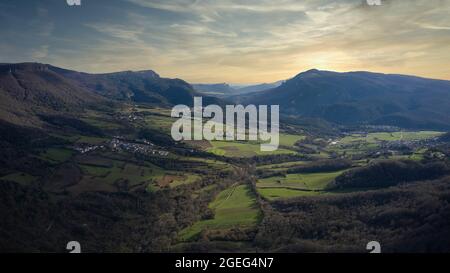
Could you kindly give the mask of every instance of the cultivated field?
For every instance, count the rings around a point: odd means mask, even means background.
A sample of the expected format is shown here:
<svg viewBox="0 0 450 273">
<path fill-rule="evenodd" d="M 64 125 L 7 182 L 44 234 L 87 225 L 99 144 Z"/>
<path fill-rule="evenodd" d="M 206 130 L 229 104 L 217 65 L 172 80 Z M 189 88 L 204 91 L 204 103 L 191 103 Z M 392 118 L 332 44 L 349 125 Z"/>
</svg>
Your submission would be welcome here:
<svg viewBox="0 0 450 273">
<path fill-rule="evenodd" d="M 302 174 L 298 173 L 294 174 L 288 174 L 285 176 L 275 176 L 258 180 L 257 187 L 260 194 L 264 197 L 270 200 L 280 198 L 284 198 L 300 196 L 307 196 L 321 194 L 327 185 L 344 171 L 337 171 L 339 172 L 321 173 L 312 173 Z"/>
<path fill-rule="evenodd" d="M 296 152 L 292 149 L 295 143 L 299 140 L 304 138 L 304 136 L 287 134 L 280 133 L 279 147 L 276 151 L 268 152 L 261 151 L 261 143 L 257 141 L 212 141 L 210 142 L 212 147 L 208 148 L 207 151 L 220 156 L 233 157 L 245 157 L 260 156 L 278 154 L 295 154 Z"/>
<path fill-rule="evenodd" d="M 248 185 L 235 185 L 219 193 L 215 200 L 209 204 L 209 208 L 214 211 L 214 218 L 212 219 L 200 221 L 196 223 L 192 226 L 180 232 L 179 236 L 181 240 L 185 241 L 190 239 L 199 234 L 203 229 L 214 230 L 228 229 L 234 227 L 250 227 L 254 225 L 259 221 L 260 213 L 256 203 L 255 197 L 251 192 Z"/>
</svg>

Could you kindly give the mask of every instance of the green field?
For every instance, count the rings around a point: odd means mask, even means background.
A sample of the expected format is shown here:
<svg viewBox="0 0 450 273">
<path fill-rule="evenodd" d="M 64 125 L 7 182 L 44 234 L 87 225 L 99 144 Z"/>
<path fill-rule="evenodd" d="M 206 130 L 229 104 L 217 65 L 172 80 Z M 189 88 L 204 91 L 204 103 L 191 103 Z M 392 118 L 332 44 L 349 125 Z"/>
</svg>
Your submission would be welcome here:
<svg viewBox="0 0 450 273">
<path fill-rule="evenodd" d="M 262 169 L 279 171 L 286 170 L 290 168 L 291 168 L 304 165 L 305 164 L 309 162 L 307 161 L 295 161 L 291 162 L 286 162 L 274 164 L 270 164 L 258 166 L 257 167 L 258 170 Z"/>
<path fill-rule="evenodd" d="M 183 172 L 169 171 L 149 163 L 145 163 L 145 165 L 139 165 L 128 162 L 117 160 L 108 160 L 97 156 L 97 160 L 103 164 L 99 165 L 90 163 L 90 159 L 86 162 L 78 162 L 83 174 L 83 177 L 80 183 L 71 189 L 75 191 L 85 188 L 92 190 L 111 191 L 116 191 L 116 184 L 121 181 L 126 183 L 129 187 L 145 186 L 150 192 L 165 187 L 174 187 L 195 182 L 201 178 L 200 175 L 187 172 Z"/>
<path fill-rule="evenodd" d="M 171 109 L 166 108 L 154 107 L 147 107 L 140 105 L 136 106 L 138 107 L 133 107 L 133 111 L 130 107 L 128 110 L 130 112 L 135 111 L 139 113 L 145 113 L 148 115 L 152 115 L 165 116 L 171 118 Z"/>
<path fill-rule="evenodd" d="M 155 129 L 160 130 L 165 133 L 170 133 L 171 128 L 176 119 L 169 116 L 154 115 L 150 115 L 150 116 L 145 117 L 145 122 L 148 127 Z"/>
<path fill-rule="evenodd" d="M 328 152 L 332 152 L 349 157 L 356 155 L 356 156 L 377 150 L 383 142 L 398 141 L 419 141 L 438 137 L 443 134 L 442 132 L 432 131 L 419 131 L 417 132 L 386 132 L 370 133 L 366 135 L 358 134 L 349 135 L 337 141 L 337 145 L 328 145 L 326 149 Z M 414 151 L 414 154 L 410 156 L 402 155 L 398 155 L 390 156 L 391 159 L 406 159 L 419 160 L 423 158 L 423 151 Z"/>
<path fill-rule="evenodd" d="M 257 180 L 257 187 L 260 194 L 264 197 L 270 200 L 278 198 L 286 198 L 298 196 L 307 196 L 321 193 L 330 182 L 332 181 L 338 176 L 344 172 L 342 171 L 336 171 L 338 172 L 322 173 L 296 174 L 287 174 L 285 177 L 281 176 L 276 176 Z"/>
<path fill-rule="evenodd" d="M 189 184 L 194 182 L 200 179 L 200 177 L 199 175 L 191 174 L 187 174 L 185 175 L 180 176 L 179 175 L 180 179 L 177 179 L 170 183 L 170 187 L 177 187 L 177 186 Z"/>
<path fill-rule="evenodd" d="M 78 143 L 82 143 L 94 145 L 98 145 L 103 143 L 109 140 L 107 138 L 97 137 L 85 136 L 81 136 L 75 141 Z"/>
<path fill-rule="evenodd" d="M 71 188 L 74 192 L 81 192 L 89 190 L 109 191 L 112 192 L 117 191 L 116 185 L 121 181 L 127 184 L 128 187 L 143 186 L 147 185 L 164 175 L 164 171 L 160 168 L 151 164 L 147 164 L 144 166 L 137 165 L 127 162 L 115 160 L 108 160 L 107 163 L 111 166 L 107 166 L 104 162 L 105 166 L 95 166 L 95 165 L 79 163 L 83 176 L 80 182 Z"/>
<path fill-rule="evenodd" d="M 113 120 L 109 120 L 104 118 L 100 118 L 91 116 L 83 118 L 81 120 L 89 124 L 98 128 L 109 130 L 113 130 L 120 129 L 122 126 L 115 121 Z"/>
<path fill-rule="evenodd" d="M 30 183 L 34 182 L 37 178 L 31 175 L 24 173 L 14 173 L 1 177 L 0 176 L 0 180 L 4 180 L 9 181 L 16 182 L 23 185 L 27 185 Z"/>
<path fill-rule="evenodd" d="M 199 167 L 195 169 L 200 169 L 204 168 L 205 164 L 208 169 L 214 171 L 223 171 L 232 170 L 232 166 L 228 163 L 216 160 L 202 158 L 196 157 L 192 157 L 178 156 L 179 161 L 180 160 L 187 161 L 195 163 L 199 163 Z"/>
<path fill-rule="evenodd" d="M 209 204 L 209 206 L 214 212 L 214 218 L 212 219 L 199 221 L 192 226 L 181 231 L 179 235 L 180 239 L 184 241 L 191 239 L 205 229 L 223 229 L 235 227 L 250 227 L 256 224 L 259 220 L 260 216 L 260 212 L 256 205 L 256 200 L 254 196 L 247 185 L 235 185 L 218 194 L 214 201 Z"/>
<path fill-rule="evenodd" d="M 261 147 L 259 143 L 254 143 L 250 142 L 244 143 L 245 142 L 227 141 L 211 141 L 212 148 L 208 148 L 207 151 L 214 154 L 221 156 L 234 157 L 250 157 L 259 155 L 282 154 L 293 154 L 296 152 L 286 149 L 279 148 L 277 151 L 267 152 L 261 151 Z"/>
<path fill-rule="evenodd" d="M 50 148 L 39 154 L 40 158 L 53 163 L 61 163 L 66 161 L 72 157 L 74 153 L 72 150 L 61 148 Z"/>
<path fill-rule="evenodd" d="M 262 155 L 281 154 L 294 154 L 297 152 L 287 149 L 293 146 L 296 142 L 305 137 L 298 135 L 280 134 L 280 140 L 279 147 L 276 151 L 268 152 L 261 151 L 261 143 L 257 141 L 243 141 L 239 142 L 235 141 L 211 141 L 210 143 L 212 147 L 208 148 L 207 151 L 220 156 L 235 157 L 249 157 Z M 285 148 L 281 148 L 282 145 Z"/>
<path fill-rule="evenodd" d="M 204 147 L 205 150 L 216 155 L 230 157 L 250 157 L 259 155 L 282 154 L 291 154 L 295 152 L 285 148 L 292 147 L 297 141 L 304 138 L 305 136 L 280 133 L 279 146 L 285 147 L 272 152 L 265 152 L 261 151 L 260 141 L 219 141 L 210 141 L 210 147 Z M 166 133 L 170 133 L 170 129 L 173 123 L 176 119 L 173 118 L 164 114 L 156 114 L 147 116 L 145 119 L 146 125 L 151 128 L 161 130 Z M 195 146 L 195 140 L 191 145 Z M 140 110 L 150 113 L 150 111 Z"/>
<path fill-rule="evenodd" d="M 320 194 L 319 192 L 309 191 L 296 190 L 284 188 L 261 188 L 257 190 L 263 197 L 269 200 L 275 200 L 281 198 L 290 198 L 304 196 L 314 196 Z"/>
<path fill-rule="evenodd" d="M 284 149 L 279 149 L 275 151 L 271 152 L 265 152 L 261 151 L 261 147 L 259 143 L 253 143 L 249 142 L 247 143 L 232 141 L 211 141 L 212 148 L 208 148 L 207 151 L 214 154 L 222 156 L 233 157 L 250 157 L 258 155 L 284 154 L 294 154 L 295 152 L 290 150 Z"/>
<path fill-rule="evenodd" d="M 393 133 L 388 132 L 370 133 L 365 136 L 357 134 L 344 137 L 340 141 L 340 143 L 345 144 L 349 144 L 349 143 L 361 141 L 362 142 L 375 143 L 381 141 L 395 141 L 404 140 L 406 141 L 427 139 L 437 137 L 443 134 L 442 132 L 430 131 L 419 131 L 417 132 L 391 132 Z"/>
<path fill-rule="evenodd" d="M 99 176 L 103 177 L 107 176 L 110 172 L 111 169 L 109 168 L 96 166 L 86 165 L 80 165 L 81 168 L 84 173 L 93 176 Z"/>
<path fill-rule="evenodd" d="M 280 133 L 280 137 L 279 142 L 280 146 L 286 146 L 293 147 L 296 142 L 305 138 L 305 136 L 300 135 L 296 135 Z"/>
</svg>

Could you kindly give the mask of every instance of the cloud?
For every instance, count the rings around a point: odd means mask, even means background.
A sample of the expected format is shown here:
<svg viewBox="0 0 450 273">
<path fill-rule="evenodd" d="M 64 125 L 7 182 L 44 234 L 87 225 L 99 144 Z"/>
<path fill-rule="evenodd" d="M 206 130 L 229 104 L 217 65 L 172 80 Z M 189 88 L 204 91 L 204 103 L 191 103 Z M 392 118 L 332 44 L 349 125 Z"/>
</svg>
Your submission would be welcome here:
<svg viewBox="0 0 450 273">
<path fill-rule="evenodd" d="M 134 26 L 133 27 L 121 25 L 114 25 L 102 23 L 94 23 L 92 24 L 85 24 L 85 26 L 92 29 L 96 31 L 107 35 L 113 38 L 115 38 L 129 42 L 133 42 L 140 41 L 140 37 L 143 33 L 143 28 Z"/>
<path fill-rule="evenodd" d="M 41 60 L 47 57 L 48 56 L 48 52 L 49 46 L 47 45 L 43 45 L 36 49 L 33 49 L 31 53 L 32 58 L 36 60 Z"/>
<path fill-rule="evenodd" d="M 222 11 L 237 11 L 235 10 L 244 11 L 269 13 L 276 11 L 303 11 L 305 8 L 305 4 L 312 1 L 301 1 L 287 0 L 273 1 L 261 0 L 257 1 L 253 0 L 241 1 L 225 0 L 221 1 L 207 0 L 176 0 L 170 1 L 159 0 L 155 1 L 137 0 L 126 0 L 132 3 L 144 7 L 168 11 L 175 12 L 205 12 L 214 10 L 219 12 Z"/>
<path fill-rule="evenodd" d="M 314 68 L 342 71 L 359 70 L 414 74 L 438 78 L 450 78 L 448 64 L 450 60 L 448 52 L 450 41 L 450 2 L 439 0 L 383 1 L 383 6 L 371 7 L 361 0 L 220 0 L 149 0 L 103 1 L 99 0 L 79 9 L 64 8 L 55 12 L 62 16 L 56 16 L 51 5 L 44 5 L 44 9 L 35 11 L 30 18 L 8 10 L 8 15 L 3 16 L 0 10 L 0 22 L 14 20 L 17 31 L 0 30 L 1 35 L 17 42 L 16 59 L 23 59 L 24 50 L 45 61 L 80 70 L 95 72 L 107 72 L 117 70 L 153 69 L 164 76 L 181 78 L 194 82 L 267 82 L 288 78 L 303 70 Z M 72 17 L 71 28 L 61 28 Z M 33 33 L 26 32 L 25 25 L 32 25 Z M 11 43 L 7 48 L 9 54 L 15 50 Z"/>
</svg>

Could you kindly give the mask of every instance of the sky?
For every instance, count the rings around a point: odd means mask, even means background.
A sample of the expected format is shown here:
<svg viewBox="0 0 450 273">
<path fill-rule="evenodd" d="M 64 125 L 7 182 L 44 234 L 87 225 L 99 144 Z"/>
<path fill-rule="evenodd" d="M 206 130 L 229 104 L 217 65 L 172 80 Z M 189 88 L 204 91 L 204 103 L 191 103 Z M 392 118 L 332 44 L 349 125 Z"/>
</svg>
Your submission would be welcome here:
<svg viewBox="0 0 450 273">
<path fill-rule="evenodd" d="M 404 74 L 450 80 L 450 0 L 384 0 L 380 6 L 369 6 L 366 0 L 152 0 L 81 0 L 81 6 L 69 6 L 65 0 L 0 0 L 0 62 L 6 63 L 25 62 L 41 62 L 84 72 L 101 73 L 128 70 L 153 70 L 164 77 L 180 78 L 192 83 L 267 83 L 290 78 L 301 72 L 312 68 L 336 71 L 367 71 Z"/>
</svg>

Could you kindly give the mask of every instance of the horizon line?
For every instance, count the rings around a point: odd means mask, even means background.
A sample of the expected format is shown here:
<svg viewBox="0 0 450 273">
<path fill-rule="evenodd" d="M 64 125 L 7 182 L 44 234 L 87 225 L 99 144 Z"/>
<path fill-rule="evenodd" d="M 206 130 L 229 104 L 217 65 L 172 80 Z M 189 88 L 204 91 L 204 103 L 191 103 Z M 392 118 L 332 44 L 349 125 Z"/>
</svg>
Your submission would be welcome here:
<svg viewBox="0 0 450 273">
<path fill-rule="evenodd" d="M 189 81 L 182 77 L 177 77 L 163 76 L 153 69 L 140 69 L 132 70 L 134 69 L 117 70 L 106 72 L 90 72 L 53 64 L 33 61 L 27 61 L 23 62 L 0 62 L 0 65 L 10 65 L 31 64 L 48 65 L 57 68 L 74 71 L 74 72 L 83 73 L 94 75 L 110 74 L 128 72 L 134 72 L 134 73 L 151 71 L 158 75 L 160 78 L 173 79 L 179 79 L 184 81 L 192 85 L 203 84 L 227 84 L 232 87 L 241 85 L 240 86 L 244 87 L 248 86 L 266 84 L 271 84 L 275 83 L 289 80 L 303 73 L 312 71 L 327 72 L 343 74 L 348 73 L 367 73 L 389 75 L 407 76 L 432 80 L 445 81 L 450 81 L 450 79 L 446 79 L 436 78 L 418 75 L 414 74 L 392 73 L 381 72 L 377 71 L 363 70 L 354 70 L 344 71 L 323 69 L 313 68 L 301 71 L 294 75 L 290 77 L 273 81 L 265 82 L 238 82 L 216 81 L 207 81 L 201 82 L 193 81 Z"/>
</svg>

